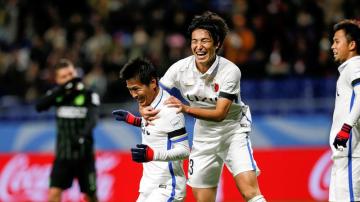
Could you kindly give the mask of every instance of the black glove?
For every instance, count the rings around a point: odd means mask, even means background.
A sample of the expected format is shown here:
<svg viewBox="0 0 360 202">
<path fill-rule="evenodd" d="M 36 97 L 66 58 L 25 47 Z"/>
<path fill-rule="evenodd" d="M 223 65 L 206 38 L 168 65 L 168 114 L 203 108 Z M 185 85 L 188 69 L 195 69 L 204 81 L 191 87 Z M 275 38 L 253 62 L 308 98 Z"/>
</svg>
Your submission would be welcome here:
<svg viewBox="0 0 360 202">
<path fill-rule="evenodd" d="M 152 148 L 147 145 L 143 144 L 138 144 L 137 143 L 136 148 L 131 148 L 132 158 L 133 161 L 140 163 L 152 161 L 154 156 L 154 152 Z"/>
<path fill-rule="evenodd" d="M 85 87 L 83 83 L 82 82 L 81 78 L 77 77 L 76 77 L 72 79 L 61 86 L 62 90 L 66 93 L 69 93 L 73 91 L 82 91 L 84 88 Z"/>
<path fill-rule="evenodd" d="M 118 109 L 120 110 L 114 110 L 112 113 L 117 121 L 123 121 L 129 124 L 139 127 L 141 126 L 141 117 L 137 117 L 130 113 L 130 112 L 124 110 Z"/>
<path fill-rule="evenodd" d="M 65 96 L 64 100 L 71 100 L 77 93 L 78 92 L 83 90 L 84 89 L 84 85 L 81 81 L 81 80 L 82 79 L 77 77 L 72 79 L 64 84 L 56 87 L 48 91 L 47 95 L 39 99 L 36 104 L 36 110 L 39 112 L 46 110 L 47 110 L 52 106 L 56 104 L 56 98 L 60 96 Z"/>
</svg>

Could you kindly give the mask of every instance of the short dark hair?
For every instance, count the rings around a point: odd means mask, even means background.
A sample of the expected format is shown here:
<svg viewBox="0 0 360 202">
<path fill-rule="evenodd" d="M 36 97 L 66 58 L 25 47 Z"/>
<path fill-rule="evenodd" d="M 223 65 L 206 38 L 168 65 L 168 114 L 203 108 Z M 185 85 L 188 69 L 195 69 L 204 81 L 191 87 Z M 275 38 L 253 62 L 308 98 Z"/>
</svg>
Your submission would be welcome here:
<svg viewBox="0 0 360 202">
<path fill-rule="evenodd" d="M 346 37 L 348 42 L 355 41 L 356 47 L 356 51 L 359 55 L 360 51 L 360 22 L 356 20 L 352 19 L 345 19 L 334 25 L 333 29 L 335 34 L 335 32 L 340 30 L 344 30 Z"/>
<path fill-rule="evenodd" d="M 213 39 L 215 44 L 219 44 L 219 48 L 218 46 L 217 52 L 222 45 L 225 38 L 225 37 L 229 31 L 229 29 L 225 21 L 225 20 L 215 13 L 210 11 L 206 11 L 201 15 L 196 15 L 192 20 L 188 28 L 188 34 L 190 39 L 191 37 L 192 32 L 196 29 L 204 29 L 208 31 Z"/>
<path fill-rule="evenodd" d="M 56 72 L 57 70 L 71 66 L 75 66 L 74 65 L 70 60 L 65 58 L 61 58 L 55 65 L 54 68 Z"/>
<path fill-rule="evenodd" d="M 142 84 L 149 85 L 152 79 L 156 79 L 157 85 L 158 83 L 158 77 L 157 72 L 155 68 L 152 64 L 151 62 L 146 59 L 142 58 L 136 58 L 132 60 L 125 64 L 120 72 L 120 78 L 126 80 L 133 78 L 137 78 Z"/>
</svg>

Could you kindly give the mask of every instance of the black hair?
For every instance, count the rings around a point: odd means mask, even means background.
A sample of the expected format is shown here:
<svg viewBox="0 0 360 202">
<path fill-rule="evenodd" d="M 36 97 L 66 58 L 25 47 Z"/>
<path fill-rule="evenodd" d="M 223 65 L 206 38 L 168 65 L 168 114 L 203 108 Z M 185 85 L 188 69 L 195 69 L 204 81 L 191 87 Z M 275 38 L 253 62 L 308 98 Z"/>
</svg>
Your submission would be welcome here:
<svg viewBox="0 0 360 202">
<path fill-rule="evenodd" d="M 350 19 L 345 19 L 334 25 L 333 29 L 335 34 L 335 32 L 340 30 L 344 30 L 346 37 L 348 42 L 354 41 L 356 45 L 356 51 L 359 55 L 360 53 L 360 22 L 356 20 Z"/>
<path fill-rule="evenodd" d="M 54 68 L 56 72 L 57 70 L 71 66 L 75 66 L 74 65 L 70 60 L 65 58 L 61 58 L 55 65 Z"/>
<path fill-rule="evenodd" d="M 210 11 L 205 11 L 202 15 L 198 15 L 193 18 L 188 28 L 188 35 L 190 39 L 191 37 L 192 32 L 196 29 L 203 29 L 207 30 L 210 34 L 216 45 L 219 44 L 219 46 L 216 51 L 218 51 L 222 45 L 226 35 L 229 31 L 229 29 L 225 21 L 225 20 L 215 13 Z"/>
<path fill-rule="evenodd" d="M 156 79 L 157 86 L 158 84 L 158 76 L 155 67 L 147 59 L 141 58 L 136 58 L 132 60 L 131 60 L 123 66 L 122 70 L 120 72 L 120 78 L 124 80 L 128 80 L 132 78 L 137 78 L 142 84 L 149 85 L 152 79 Z"/>
</svg>

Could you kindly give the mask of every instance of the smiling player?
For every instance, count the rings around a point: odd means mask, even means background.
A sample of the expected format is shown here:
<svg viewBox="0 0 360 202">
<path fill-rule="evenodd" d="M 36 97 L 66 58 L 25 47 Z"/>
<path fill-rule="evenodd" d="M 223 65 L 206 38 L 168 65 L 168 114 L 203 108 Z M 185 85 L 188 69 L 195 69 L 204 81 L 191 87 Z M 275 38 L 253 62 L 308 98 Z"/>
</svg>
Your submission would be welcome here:
<svg viewBox="0 0 360 202">
<path fill-rule="evenodd" d="M 193 18 L 188 30 L 191 41 L 191 48 L 193 55 L 179 61 L 172 65 L 161 79 L 160 82 L 166 89 L 177 88 L 191 105 L 182 104 L 176 97 L 170 97 L 166 102 L 167 106 L 177 107 L 178 111 L 188 114 L 196 118 L 194 130 L 193 144 L 189 160 L 189 179 L 188 183 L 192 188 L 196 201 L 213 202 L 216 198 L 217 187 L 224 163 L 233 175 L 237 187 L 246 201 L 253 202 L 261 202 L 266 201 L 260 192 L 257 180 L 257 174 L 259 170 L 254 159 L 250 142 L 251 118 L 249 107 L 242 102 L 240 95 L 240 84 L 241 72 L 235 64 L 217 54 L 222 45 L 228 30 L 226 23 L 220 16 L 211 12 L 205 12 L 204 14 Z M 141 110 L 142 115 L 149 120 L 155 120 L 154 115 L 158 112 L 148 107 Z"/>
<path fill-rule="evenodd" d="M 121 76 L 126 82 L 127 87 L 131 95 L 138 103 L 142 107 L 150 106 L 155 109 L 159 110 L 158 118 L 153 123 L 148 125 L 144 124 L 145 121 L 138 121 L 138 119 L 124 110 L 115 110 L 113 113 L 118 121 L 124 121 L 136 126 L 141 126 L 142 134 L 142 143 L 131 149 L 133 162 L 143 163 L 143 175 L 140 184 L 138 202 L 151 202 L 156 201 L 160 202 L 183 201 L 185 196 L 186 186 L 186 179 L 183 167 L 183 160 L 189 156 L 190 151 L 188 141 L 188 136 L 185 129 L 185 121 L 182 113 L 176 113 L 176 109 L 165 106 L 164 102 L 170 95 L 159 86 L 156 71 L 152 64 L 146 60 L 138 58 L 127 63 L 123 68 L 121 72 Z"/>
</svg>

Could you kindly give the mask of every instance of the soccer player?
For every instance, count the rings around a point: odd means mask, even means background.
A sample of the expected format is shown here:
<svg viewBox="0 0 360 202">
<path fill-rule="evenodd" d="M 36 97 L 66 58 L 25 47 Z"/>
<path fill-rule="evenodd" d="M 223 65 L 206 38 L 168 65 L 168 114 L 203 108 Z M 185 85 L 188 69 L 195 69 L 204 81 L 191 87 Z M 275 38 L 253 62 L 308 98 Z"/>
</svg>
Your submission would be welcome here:
<svg viewBox="0 0 360 202">
<path fill-rule="evenodd" d="M 331 174 L 329 197 L 329 201 L 360 201 L 360 127 L 359 123 L 360 109 L 360 46 L 360 25 L 359 21 L 353 20 L 344 20 L 334 25 L 334 30 L 333 43 L 331 47 L 333 52 L 334 60 L 340 64 L 338 70 L 340 74 L 337 81 L 336 90 L 335 108 L 334 109 L 332 125 L 330 133 L 330 145 L 333 153 L 332 157 L 333 163 Z"/>
<path fill-rule="evenodd" d="M 48 91 L 46 95 L 40 99 L 36 105 L 36 110 L 40 112 L 48 109 L 54 105 L 56 108 L 56 114 L 57 136 L 55 158 L 50 176 L 49 202 L 60 202 L 62 191 L 72 186 L 73 178 L 77 178 L 79 183 L 81 192 L 85 193 L 85 200 L 93 202 L 97 201 L 96 188 L 96 175 L 94 149 L 93 146 L 94 142 L 92 132 L 97 120 L 97 108 L 100 104 L 98 94 L 86 89 L 80 78 L 78 78 L 76 70 L 72 62 L 66 59 L 61 59 L 55 66 L 55 81 L 57 85 L 54 89 Z"/>
<path fill-rule="evenodd" d="M 242 102 L 240 95 L 240 80 L 241 74 L 239 68 L 229 60 L 217 55 L 217 53 L 221 47 L 228 30 L 226 23 L 221 17 L 214 13 L 208 11 L 201 15 L 194 17 L 188 28 L 188 32 L 191 40 L 191 48 L 193 55 L 178 61 L 170 67 L 160 81 L 161 85 L 168 89 L 177 88 L 190 104 L 190 107 L 182 103 L 176 97 L 171 97 L 165 102 L 168 106 L 177 107 L 177 111 L 186 113 L 196 118 L 194 129 L 193 145 L 190 153 L 188 183 L 191 187 L 197 202 L 210 202 L 215 201 L 217 188 L 224 162 L 229 169 L 233 176 L 238 189 L 246 201 L 253 202 L 261 202 L 265 201 L 259 189 L 257 178 L 259 170 L 254 159 L 250 141 L 251 121 L 250 108 Z M 149 121 L 156 120 L 157 110 L 147 107 L 140 109 L 141 115 Z"/>
<path fill-rule="evenodd" d="M 132 97 L 137 100 L 140 107 L 150 106 L 161 111 L 156 115 L 159 117 L 150 124 L 145 124 L 127 111 L 117 110 L 113 112 L 117 120 L 126 122 L 136 126 L 141 126 L 142 136 L 142 143 L 131 149 L 133 162 L 143 163 L 143 174 L 140 184 L 137 202 L 154 202 L 183 201 L 185 196 L 186 188 L 186 179 L 183 167 L 183 160 L 189 156 L 190 151 L 188 141 L 188 136 L 185 129 L 185 122 L 183 113 L 177 113 L 175 108 L 168 107 L 164 105 L 164 101 L 171 96 L 168 93 L 158 86 L 158 79 L 155 68 L 151 63 L 144 59 L 137 58 L 127 63 L 120 72 L 120 77 L 125 80 L 128 89 Z"/>
</svg>

